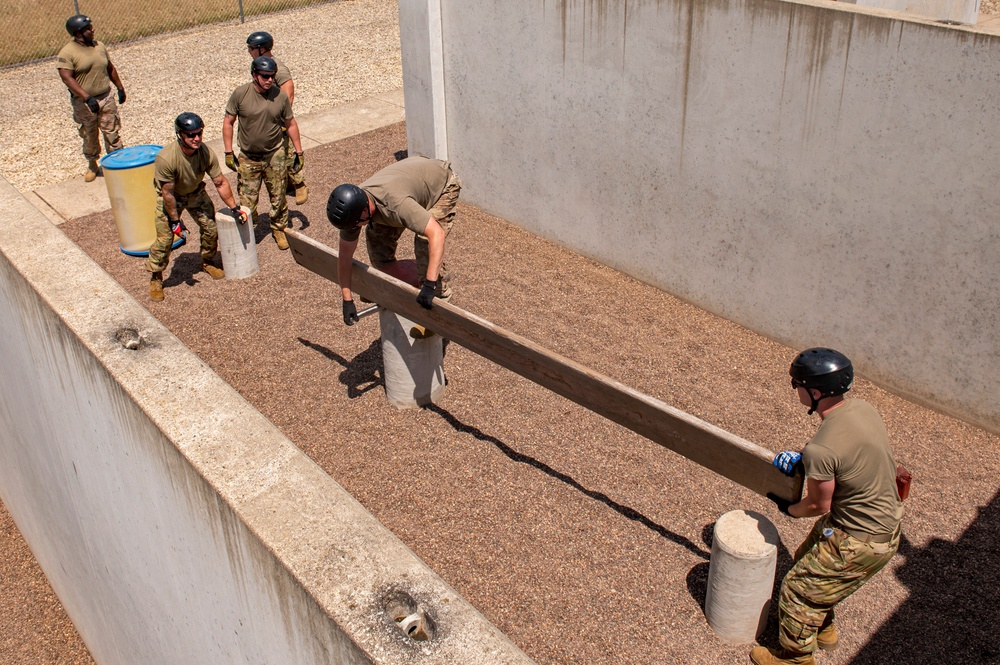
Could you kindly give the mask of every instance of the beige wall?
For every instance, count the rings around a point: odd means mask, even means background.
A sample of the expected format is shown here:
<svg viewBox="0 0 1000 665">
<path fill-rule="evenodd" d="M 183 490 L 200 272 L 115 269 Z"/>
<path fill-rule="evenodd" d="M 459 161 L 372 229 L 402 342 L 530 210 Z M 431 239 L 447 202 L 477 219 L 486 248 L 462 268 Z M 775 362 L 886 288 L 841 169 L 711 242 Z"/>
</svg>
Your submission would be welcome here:
<svg viewBox="0 0 1000 665">
<path fill-rule="evenodd" d="M 1000 432 L 1000 408 L 993 385 L 1000 297 L 996 212 L 1000 206 L 1000 104 L 1000 38 L 990 35 L 840 3 L 768 0 L 648 0 L 628 3 L 591 0 L 510 0 L 502 4 L 440 0 L 442 43 L 422 46 L 437 57 L 444 77 L 444 108 L 433 121 L 447 127 L 447 153 L 464 182 L 463 198 L 528 229 L 793 347 L 829 345 L 848 353 L 865 376 L 905 395 Z M 407 122 L 412 152 L 434 154 L 426 111 L 434 102 L 409 81 L 427 76 L 413 59 L 404 61 Z M 401 17 L 438 0 L 400 0 Z M 422 38 L 401 19 L 404 45 Z"/>
<path fill-rule="evenodd" d="M 8 184 L 0 181 L 0 496 L 97 662 L 105 664 L 251 663 L 294 664 L 426 663 L 460 665 L 478 662 L 485 651 L 498 663 L 527 664 L 529 660 L 258 412 L 208 368 Z M 387 610 L 391 592 L 406 593 L 436 623 L 438 638 L 418 644 L 404 636 Z M 115 336 L 123 328 L 138 330 L 146 341 L 137 351 L 125 348 Z"/>
</svg>

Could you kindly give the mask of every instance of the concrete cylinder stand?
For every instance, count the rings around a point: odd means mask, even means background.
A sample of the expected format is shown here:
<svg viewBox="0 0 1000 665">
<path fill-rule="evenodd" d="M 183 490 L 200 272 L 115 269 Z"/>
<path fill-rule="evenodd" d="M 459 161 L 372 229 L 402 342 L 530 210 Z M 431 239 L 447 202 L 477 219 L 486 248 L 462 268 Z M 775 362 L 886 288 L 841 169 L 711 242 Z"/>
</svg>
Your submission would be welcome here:
<svg viewBox="0 0 1000 665">
<path fill-rule="evenodd" d="M 715 524 L 705 606 L 705 612 L 709 625 L 722 641 L 731 644 L 752 643 L 765 627 L 774 582 L 779 536 L 773 524 L 763 516 L 754 512 L 735 510 L 722 515 Z"/>
<path fill-rule="evenodd" d="M 219 247 L 226 279 L 240 279 L 249 277 L 259 272 L 259 265 L 253 225 L 251 220 L 244 224 L 237 222 L 231 210 L 227 208 L 222 208 L 215 213 L 219 239 Z M 241 209 L 250 217 L 250 210 L 242 205 Z"/>
<path fill-rule="evenodd" d="M 383 309 L 379 311 L 380 320 L 385 388 L 387 397 L 391 403 L 400 408 L 422 407 L 437 401 L 443 397 L 445 388 L 445 378 L 443 366 L 443 339 L 435 333 L 423 338 L 414 338 L 410 332 L 419 325 L 395 313 Z"/>
</svg>

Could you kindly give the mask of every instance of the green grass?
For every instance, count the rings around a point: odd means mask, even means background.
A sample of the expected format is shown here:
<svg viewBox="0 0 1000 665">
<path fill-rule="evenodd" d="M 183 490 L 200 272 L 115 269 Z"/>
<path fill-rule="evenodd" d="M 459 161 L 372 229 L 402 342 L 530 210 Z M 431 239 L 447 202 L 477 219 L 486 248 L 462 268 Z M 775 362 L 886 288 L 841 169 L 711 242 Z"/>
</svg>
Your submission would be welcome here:
<svg viewBox="0 0 1000 665">
<path fill-rule="evenodd" d="M 214 23 L 239 20 L 240 16 L 238 0 L 78 0 L 81 13 L 88 15 L 94 22 L 97 39 L 109 45 Z M 64 27 L 65 20 L 75 12 L 72 0 L 6 0 L 10 5 L 6 20 L 0 23 L 0 42 L 6 46 L 0 53 L 0 67 L 13 65 L 54 56 L 70 38 Z M 249 17 L 302 6 L 321 4 L 332 0 L 243 0 L 244 16 Z"/>
</svg>

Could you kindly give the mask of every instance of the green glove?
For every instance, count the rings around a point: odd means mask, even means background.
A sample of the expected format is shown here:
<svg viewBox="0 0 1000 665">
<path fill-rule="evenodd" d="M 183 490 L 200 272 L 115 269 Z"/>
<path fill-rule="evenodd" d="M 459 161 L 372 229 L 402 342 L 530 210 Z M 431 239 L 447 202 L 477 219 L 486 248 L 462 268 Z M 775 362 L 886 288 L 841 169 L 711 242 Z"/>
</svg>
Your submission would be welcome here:
<svg viewBox="0 0 1000 665">
<path fill-rule="evenodd" d="M 228 168 L 233 171 L 238 171 L 239 163 L 237 158 L 234 153 L 230 152 L 225 152 L 225 163 Z"/>
<path fill-rule="evenodd" d="M 290 168 L 290 173 L 294 175 L 299 173 L 302 169 L 304 165 L 304 153 L 296 153 L 292 164 Z"/>
</svg>

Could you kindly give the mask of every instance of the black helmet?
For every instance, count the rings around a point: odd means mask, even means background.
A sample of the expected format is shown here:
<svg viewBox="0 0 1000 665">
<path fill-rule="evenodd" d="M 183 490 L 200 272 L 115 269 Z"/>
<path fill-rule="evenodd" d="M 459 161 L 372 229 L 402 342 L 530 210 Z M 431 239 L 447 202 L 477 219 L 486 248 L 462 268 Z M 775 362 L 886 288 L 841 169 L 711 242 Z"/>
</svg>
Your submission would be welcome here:
<svg viewBox="0 0 1000 665">
<path fill-rule="evenodd" d="M 250 33 L 246 41 L 248 47 L 254 48 L 258 48 L 269 51 L 273 48 L 273 38 L 269 33 L 262 31 Z"/>
<path fill-rule="evenodd" d="M 327 217 L 331 224 L 340 229 L 347 229 L 355 227 L 360 218 L 362 213 L 369 205 L 367 194 L 358 186 L 351 184 L 341 184 L 332 191 L 327 201 Z"/>
<path fill-rule="evenodd" d="M 204 128 L 204 123 L 201 117 L 196 114 L 188 112 L 179 114 L 175 120 L 175 130 L 177 133 L 184 132 L 189 132 Z"/>
<path fill-rule="evenodd" d="M 253 59 L 251 67 L 251 74 L 262 72 L 266 72 L 275 73 L 277 70 L 277 66 L 275 62 L 272 58 L 265 56 L 260 56 Z"/>
<path fill-rule="evenodd" d="M 78 14 L 67 19 L 65 26 L 67 31 L 70 35 L 75 36 L 79 32 L 92 25 L 92 21 L 87 15 Z"/>
<path fill-rule="evenodd" d="M 854 370 L 851 361 L 843 354 L 835 350 L 826 348 L 811 348 L 800 353 L 792 362 L 789 371 L 793 385 L 820 391 L 821 398 L 842 395 L 851 389 L 854 377 Z M 818 401 L 814 397 L 810 414 L 815 411 Z"/>
</svg>

